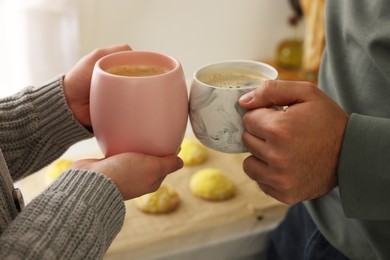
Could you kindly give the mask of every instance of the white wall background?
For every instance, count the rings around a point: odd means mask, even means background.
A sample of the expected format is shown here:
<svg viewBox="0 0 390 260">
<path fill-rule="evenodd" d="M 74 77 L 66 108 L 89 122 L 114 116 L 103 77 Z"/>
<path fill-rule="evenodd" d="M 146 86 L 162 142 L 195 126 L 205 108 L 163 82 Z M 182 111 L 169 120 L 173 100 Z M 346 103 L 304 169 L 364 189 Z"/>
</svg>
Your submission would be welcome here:
<svg viewBox="0 0 390 260">
<path fill-rule="evenodd" d="M 273 58 L 277 42 L 291 33 L 287 23 L 287 18 L 292 12 L 286 0 L 119 0 L 0 0 L 0 32 L 2 36 L 0 43 L 0 84 L 0 97 L 12 94 L 27 84 L 40 84 L 50 79 L 57 74 L 65 72 L 83 55 L 96 48 L 121 43 L 127 43 L 137 50 L 151 50 L 163 52 L 173 56 L 181 61 L 185 72 L 189 78 L 198 67 L 211 62 L 227 59 L 252 59 L 267 60 Z"/>
</svg>

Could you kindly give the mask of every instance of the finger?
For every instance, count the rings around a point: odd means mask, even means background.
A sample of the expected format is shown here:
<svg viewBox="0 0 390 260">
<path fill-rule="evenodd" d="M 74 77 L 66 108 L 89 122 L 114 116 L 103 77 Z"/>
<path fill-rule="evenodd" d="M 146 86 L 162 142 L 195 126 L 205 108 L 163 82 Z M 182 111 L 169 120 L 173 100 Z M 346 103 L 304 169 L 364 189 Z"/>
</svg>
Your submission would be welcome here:
<svg viewBox="0 0 390 260">
<path fill-rule="evenodd" d="M 251 110 L 246 113 L 243 117 L 242 122 L 244 129 L 249 133 L 255 136 L 264 140 L 266 140 L 266 126 L 270 124 L 274 119 L 272 116 L 272 112 L 276 112 L 266 108 L 258 108 L 260 109 Z"/>
<path fill-rule="evenodd" d="M 155 157 L 158 158 L 160 170 L 161 173 L 167 175 L 176 171 L 182 168 L 184 164 L 183 163 L 182 159 L 180 158 L 176 155 L 168 155 L 170 156 L 160 157 Z"/>
<path fill-rule="evenodd" d="M 292 81 L 272 80 L 266 81 L 252 92 L 249 92 L 240 97 L 239 104 L 245 109 L 249 110 L 257 108 L 268 108 L 274 106 L 279 106 L 290 105 L 306 101 L 311 94 L 315 86 L 308 82 L 296 82 Z"/>
<path fill-rule="evenodd" d="M 253 156 L 250 156 L 244 160 L 243 167 L 244 171 L 251 179 L 255 181 L 261 190 L 266 194 L 282 202 L 280 191 L 277 189 L 279 181 L 278 175 L 276 173 L 269 170 L 269 166 L 264 162 Z"/>
<path fill-rule="evenodd" d="M 258 183 L 263 183 L 265 182 L 265 178 L 264 173 L 266 172 L 267 164 L 263 161 L 262 160 L 255 157 L 256 156 L 251 155 L 244 160 L 243 165 L 243 169 L 244 171 L 250 178 Z"/>
<path fill-rule="evenodd" d="M 164 180 L 166 176 L 163 176 L 159 178 L 155 181 L 151 187 L 151 192 L 154 192 L 158 190 Z"/>
<path fill-rule="evenodd" d="M 253 155 L 252 155 L 244 160 L 243 165 L 243 169 L 246 174 L 252 179 L 258 183 L 266 184 L 275 188 L 285 186 L 285 181 L 282 175 L 277 171 L 269 164 L 267 162 L 260 159 Z"/>
<path fill-rule="evenodd" d="M 123 45 L 116 45 L 104 48 L 96 49 L 88 55 L 79 61 L 82 62 L 93 64 L 98 60 L 103 57 L 109 54 L 122 51 L 127 51 L 132 50 L 130 46 L 126 44 L 121 44 Z"/>
<path fill-rule="evenodd" d="M 130 46 L 127 44 L 122 44 L 118 45 L 115 45 L 101 49 L 101 51 L 97 53 L 102 57 L 108 54 L 123 51 L 128 51 L 132 50 Z"/>
<path fill-rule="evenodd" d="M 73 162 L 70 168 L 75 169 L 84 169 L 89 170 L 90 166 L 88 166 L 92 163 L 99 161 L 101 159 L 90 158 L 86 158 L 88 159 L 83 159 Z"/>
<path fill-rule="evenodd" d="M 263 151 L 266 150 L 266 144 L 264 140 L 255 136 L 251 134 L 246 131 L 245 130 L 242 136 L 242 140 L 243 144 L 247 147 L 250 153 L 258 159 L 264 161 L 265 163 L 266 159 L 266 158 Z"/>
<path fill-rule="evenodd" d="M 132 48 L 127 44 L 123 44 L 119 45 L 115 45 L 107 47 L 102 50 L 106 51 L 108 53 L 112 53 L 121 51 L 125 51 L 132 50 Z"/>
<path fill-rule="evenodd" d="M 157 190 L 166 177 L 168 175 L 178 170 L 184 166 L 183 162 L 180 158 L 175 155 L 171 155 L 163 157 L 156 157 L 152 156 L 144 155 L 146 160 L 145 163 L 150 163 L 150 174 L 148 174 L 148 178 L 150 182 L 150 190 L 147 192 L 153 192 Z"/>
<path fill-rule="evenodd" d="M 277 198 L 277 190 L 273 187 L 264 183 L 258 183 L 259 188 L 267 195 L 274 198 Z"/>
<path fill-rule="evenodd" d="M 259 188 L 267 195 L 285 204 L 290 205 L 291 205 L 299 201 L 301 201 L 293 198 L 292 200 L 290 195 L 282 192 L 274 187 L 273 186 L 262 183 L 258 183 Z"/>
<path fill-rule="evenodd" d="M 283 138 L 287 138 L 288 136 L 285 130 L 288 125 L 289 119 L 287 118 L 291 115 L 274 109 L 262 108 L 257 108 L 259 109 L 250 110 L 243 116 L 242 123 L 245 131 L 254 136 L 265 141 L 274 143 Z M 292 107 L 288 109 L 295 109 Z"/>
</svg>

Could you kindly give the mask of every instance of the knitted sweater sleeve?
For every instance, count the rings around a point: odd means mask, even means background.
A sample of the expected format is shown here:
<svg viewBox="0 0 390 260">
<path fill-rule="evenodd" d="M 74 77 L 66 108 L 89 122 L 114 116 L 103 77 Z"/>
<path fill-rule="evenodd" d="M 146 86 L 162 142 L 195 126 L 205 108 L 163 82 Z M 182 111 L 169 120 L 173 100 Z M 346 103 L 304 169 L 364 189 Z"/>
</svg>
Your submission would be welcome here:
<svg viewBox="0 0 390 260">
<path fill-rule="evenodd" d="M 2 151 L 13 180 L 17 180 L 42 168 L 64 153 L 69 146 L 81 140 L 92 137 L 92 134 L 79 124 L 68 107 L 63 92 L 62 81 L 63 77 L 59 77 L 45 85 L 38 87 L 28 87 L 15 95 L 0 100 L 0 148 Z"/>
<path fill-rule="evenodd" d="M 71 170 L 64 173 L 45 191 L 33 200 L 27 206 L 5 230 L 0 238 L 0 259 L 76 259 L 101 259 L 111 243 L 123 225 L 125 210 L 124 204 L 120 194 L 112 182 L 104 176 L 93 172 Z"/>
<path fill-rule="evenodd" d="M 118 190 L 112 181 L 103 175 L 89 171 L 71 170 L 64 173 L 46 190 L 29 203 L 23 211 L 18 215 L 12 197 L 12 179 L 16 180 L 36 171 L 58 157 L 71 145 L 93 135 L 75 120 L 64 99 L 62 84 L 62 76 L 43 86 L 37 87 L 29 87 L 14 96 L 0 100 L 0 244 L 0 259 L 97 259 L 102 258 L 108 247 L 123 225 L 125 210 L 123 200 Z"/>
</svg>

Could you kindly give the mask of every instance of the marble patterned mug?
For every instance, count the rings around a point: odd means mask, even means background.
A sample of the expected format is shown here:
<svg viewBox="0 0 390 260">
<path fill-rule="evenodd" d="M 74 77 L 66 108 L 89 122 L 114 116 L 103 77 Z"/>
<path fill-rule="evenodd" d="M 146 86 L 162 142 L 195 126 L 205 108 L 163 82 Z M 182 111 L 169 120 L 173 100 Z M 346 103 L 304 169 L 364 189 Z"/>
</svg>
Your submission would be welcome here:
<svg viewBox="0 0 390 260">
<path fill-rule="evenodd" d="M 239 98 L 244 94 L 256 88 L 261 82 L 271 79 L 277 79 L 278 73 L 275 68 L 265 63 L 248 60 L 232 60 L 214 63 L 204 66 L 196 71 L 192 79 L 189 101 L 189 114 L 191 126 L 196 137 L 206 146 L 217 151 L 229 153 L 240 153 L 247 152 L 247 148 L 242 144 L 241 137 L 243 132 L 242 117 L 246 111 L 238 103 Z"/>
<path fill-rule="evenodd" d="M 108 55 L 100 59 L 95 65 L 92 77 L 90 96 L 90 111 L 93 130 L 100 148 L 106 157 L 125 152 L 135 152 L 158 156 L 163 156 L 176 153 L 180 147 L 185 134 L 188 118 L 188 96 L 185 78 L 181 64 L 176 59 L 161 53 L 146 51 L 125 51 Z"/>
</svg>

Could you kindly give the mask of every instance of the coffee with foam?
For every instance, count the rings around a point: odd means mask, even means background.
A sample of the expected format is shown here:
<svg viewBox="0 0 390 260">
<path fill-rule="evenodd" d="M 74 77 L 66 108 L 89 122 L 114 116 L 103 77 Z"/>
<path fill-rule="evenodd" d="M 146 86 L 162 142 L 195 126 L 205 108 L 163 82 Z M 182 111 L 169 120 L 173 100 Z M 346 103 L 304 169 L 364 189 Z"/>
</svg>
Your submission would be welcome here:
<svg viewBox="0 0 390 260">
<path fill-rule="evenodd" d="M 169 71 L 169 69 L 167 68 L 158 66 L 140 65 L 135 66 L 131 65 L 124 65 L 120 66 L 117 66 L 109 68 L 106 71 L 109 73 L 122 76 L 139 77 L 158 75 L 163 74 Z"/>
<path fill-rule="evenodd" d="M 206 84 L 217 87 L 224 88 L 243 88 L 252 87 L 261 84 L 263 81 L 271 79 L 269 77 L 259 72 L 259 73 L 244 71 L 221 71 L 210 71 L 206 72 L 199 76 L 199 80 Z"/>
</svg>

